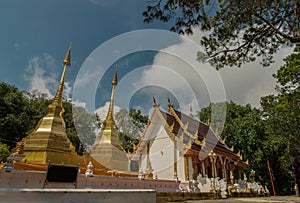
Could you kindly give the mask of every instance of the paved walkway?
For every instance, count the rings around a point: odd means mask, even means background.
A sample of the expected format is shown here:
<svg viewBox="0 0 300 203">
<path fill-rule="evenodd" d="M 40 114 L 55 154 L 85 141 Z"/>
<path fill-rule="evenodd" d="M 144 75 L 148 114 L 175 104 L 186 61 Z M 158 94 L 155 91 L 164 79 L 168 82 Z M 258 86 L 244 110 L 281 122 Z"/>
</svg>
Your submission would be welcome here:
<svg viewBox="0 0 300 203">
<path fill-rule="evenodd" d="M 204 200 L 190 201 L 186 201 L 186 203 L 227 203 L 268 203 L 300 203 L 300 197 L 290 196 L 278 196 L 274 197 L 261 197 L 243 198 L 234 198 L 215 200 Z"/>
</svg>

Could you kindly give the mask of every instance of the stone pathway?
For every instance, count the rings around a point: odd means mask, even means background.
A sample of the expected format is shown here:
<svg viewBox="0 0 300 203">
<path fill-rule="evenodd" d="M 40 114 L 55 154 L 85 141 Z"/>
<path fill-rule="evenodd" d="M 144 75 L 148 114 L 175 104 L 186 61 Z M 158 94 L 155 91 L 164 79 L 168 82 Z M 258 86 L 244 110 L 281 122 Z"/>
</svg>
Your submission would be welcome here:
<svg viewBox="0 0 300 203">
<path fill-rule="evenodd" d="M 290 196 L 277 196 L 275 197 L 262 197 L 244 198 L 231 198 L 227 199 L 211 200 L 205 200 L 189 201 L 184 202 L 186 203 L 227 203 L 268 203 L 300 203 L 300 197 Z"/>
</svg>

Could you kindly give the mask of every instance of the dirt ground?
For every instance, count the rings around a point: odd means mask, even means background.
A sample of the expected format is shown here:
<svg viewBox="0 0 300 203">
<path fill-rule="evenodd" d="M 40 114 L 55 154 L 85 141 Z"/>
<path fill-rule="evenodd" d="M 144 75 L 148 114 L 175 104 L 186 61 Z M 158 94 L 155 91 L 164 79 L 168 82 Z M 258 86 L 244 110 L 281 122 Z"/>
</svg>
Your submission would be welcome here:
<svg viewBox="0 0 300 203">
<path fill-rule="evenodd" d="M 300 203 L 300 197 L 290 196 L 275 196 L 277 197 L 271 196 L 273 197 L 261 197 L 243 198 L 234 198 L 215 200 L 206 200 L 190 201 L 186 201 L 186 203 L 206 203 L 204 202 L 211 203 L 252 203 Z"/>
</svg>

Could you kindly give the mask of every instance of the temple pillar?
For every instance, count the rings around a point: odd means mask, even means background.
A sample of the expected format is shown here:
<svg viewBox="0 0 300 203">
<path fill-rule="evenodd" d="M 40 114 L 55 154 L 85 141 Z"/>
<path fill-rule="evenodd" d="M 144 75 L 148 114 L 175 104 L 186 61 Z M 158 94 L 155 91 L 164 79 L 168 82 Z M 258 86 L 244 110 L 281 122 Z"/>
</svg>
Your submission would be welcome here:
<svg viewBox="0 0 300 203">
<path fill-rule="evenodd" d="M 226 168 L 227 158 L 224 158 L 223 167 L 223 175 L 224 173 L 223 179 L 224 177 L 226 181 L 227 179 L 227 169 Z"/>
<path fill-rule="evenodd" d="M 178 180 L 177 164 L 177 152 L 176 141 L 174 140 L 173 144 L 174 142 L 174 155 L 173 153 L 174 160 L 173 167 L 174 179 L 177 180 Z"/>
<path fill-rule="evenodd" d="M 189 176 L 188 161 L 188 157 L 186 156 L 184 156 L 184 165 L 185 177 L 185 181 L 188 181 L 189 180 Z"/>
<path fill-rule="evenodd" d="M 193 166 L 192 157 L 188 157 L 188 166 L 189 174 L 188 181 L 193 179 L 193 171 L 194 173 Z"/>
<path fill-rule="evenodd" d="M 142 153 L 141 153 L 138 159 L 138 170 L 142 169 Z"/>
<path fill-rule="evenodd" d="M 238 175 L 238 179 L 242 179 L 241 174 L 241 169 L 239 168 L 237 168 Z"/>
<path fill-rule="evenodd" d="M 146 151 L 147 149 L 146 164 L 146 170 L 147 174 L 148 174 L 146 178 L 152 178 L 153 176 L 152 171 L 153 173 L 152 165 L 151 167 L 150 154 L 150 141 L 151 140 L 147 141 L 147 147 Z"/>
<path fill-rule="evenodd" d="M 201 164 L 202 166 L 202 176 L 205 177 L 206 173 L 204 160 L 203 159 Z"/>
</svg>

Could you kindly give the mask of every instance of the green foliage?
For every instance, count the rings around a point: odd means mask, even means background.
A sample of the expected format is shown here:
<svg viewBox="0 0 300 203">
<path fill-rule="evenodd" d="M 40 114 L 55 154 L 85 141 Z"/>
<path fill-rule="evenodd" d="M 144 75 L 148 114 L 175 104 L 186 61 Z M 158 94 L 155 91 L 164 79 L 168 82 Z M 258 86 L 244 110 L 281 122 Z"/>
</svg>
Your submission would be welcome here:
<svg viewBox="0 0 300 203">
<path fill-rule="evenodd" d="M 277 72 L 274 76 L 277 80 L 277 87 L 276 85 L 277 94 L 266 96 L 261 98 L 261 110 L 253 108 L 249 105 L 244 106 L 238 105 L 232 102 L 226 103 L 227 107 L 226 112 L 226 122 L 223 130 L 220 135 L 223 139 L 226 138 L 226 143 L 229 147 L 234 146 L 235 152 L 241 151 L 244 160 L 249 159 L 249 165 L 247 173 L 252 169 L 256 171 L 257 180 L 267 184 L 271 186 L 267 164 L 267 160 L 269 160 L 273 174 L 276 192 L 279 195 L 289 195 L 294 193 L 294 184 L 300 185 L 300 122 L 300 110 L 299 106 L 300 90 L 299 84 L 300 74 L 300 55 L 299 51 L 300 47 L 299 45 L 295 47 L 295 52 L 284 59 L 285 63 Z M 200 121 L 207 122 L 211 118 L 216 117 L 215 122 L 211 122 L 211 128 L 217 133 L 222 125 L 221 121 L 223 116 L 221 112 L 220 104 L 211 104 L 210 106 L 203 109 L 199 112 Z M 269 187 L 272 193 L 271 187 Z"/>
<path fill-rule="evenodd" d="M 235 65 L 240 66 L 244 63 L 250 62 L 261 56 L 262 58 L 261 65 L 266 66 L 273 62 L 273 55 L 283 44 L 292 44 L 300 42 L 299 15 L 300 11 L 300 2 L 292 0 L 284 1 L 265 1 L 249 0 L 245 1 L 233 0 L 208 0 L 204 1 L 194 0 L 160 0 L 149 2 L 145 12 L 143 12 L 144 22 L 149 23 L 158 20 L 164 22 L 168 22 L 172 24 L 170 30 L 181 34 L 192 34 L 193 30 L 198 28 L 203 31 L 210 31 L 209 35 L 202 38 L 201 43 L 205 49 L 205 53 L 198 53 L 199 61 L 207 61 L 216 66 L 217 69 L 226 66 L 231 66 Z"/>
<path fill-rule="evenodd" d="M 276 178 L 278 194 L 293 194 L 293 189 L 295 184 L 300 184 L 300 127 L 299 123 L 300 119 L 300 110 L 299 106 L 300 90 L 299 84 L 300 80 L 300 61 L 299 44 L 296 48 L 294 53 L 284 59 L 285 65 L 280 68 L 274 76 L 277 80 L 278 84 L 276 88 L 279 94 L 266 96 L 261 99 L 261 104 L 263 108 L 266 131 L 269 136 L 265 143 L 265 147 L 267 148 L 268 156 L 273 169 L 274 175 Z M 298 190 L 298 196 L 299 194 L 299 188 Z"/>
<path fill-rule="evenodd" d="M 134 147 L 133 146 L 138 144 L 139 140 L 140 139 L 136 139 L 123 133 L 124 132 L 119 132 L 120 145 L 121 145 L 124 150 L 128 153 L 132 153 L 134 149 Z"/>
<path fill-rule="evenodd" d="M 7 145 L 0 142 L 0 163 L 5 162 L 6 162 L 7 158 L 10 154 L 9 147 Z"/>
<path fill-rule="evenodd" d="M 97 114 L 91 114 L 87 112 L 85 108 L 78 106 L 73 106 L 72 111 L 72 116 L 71 120 L 73 121 L 71 130 L 74 130 L 77 136 L 77 140 L 79 138 L 81 142 L 80 144 L 82 145 L 81 147 L 86 149 L 93 144 L 96 138 L 96 132 L 99 127 L 99 121 L 96 115 Z"/>
<path fill-rule="evenodd" d="M 140 137 L 140 135 L 148 122 L 148 116 L 141 115 L 141 111 L 133 109 L 130 109 L 129 112 L 125 109 L 121 109 L 115 116 L 118 128 L 119 128 L 119 135 L 120 143 L 124 150 L 128 152 L 133 152 L 133 145 L 134 145 L 138 144 Z"/>
<path fill-rule="evenodd" d="M 221 130 L 223 116 L 220 111 L 222 104 L 219 103 L 215 104 L 211 104 L 207 107 L 200 110 L 199 115 L 200 120 L 207 123 L 213 115 L 211 109 L 214 108 L 214 117 L 216 117 L 210 126 L 218 135 L 220 133 L 221 138 L 226 140 L 226 144 L 230 147 L 234 146 L 234 152 L 236 153 L 240 151 L 243 157 L 243 161 L 249 160 L 249 166 L 245 171 L 248 175 L 251 169 L 255 170 L 257 175 L 258 175 L 259 181 L 265 182 L 268 178 L 268 174 L 266 174 L 267 168 L 263 145 L 263 141 L 266 139 L 266 135 L 263 122 L 261 118 L 261 113 L 258 109 L 253 108 L 249 105 L 243 106 L 236 104 L 232 102 L 226 102 L 226 121 L 224 126 L 223 131 Z"/>
<path fill-rule="evenodd" d="M 77 132 L 77 129 L 76 129 L 73 116 L 75 116 L 73 111 L 75 107 L 69 102 L 64 101 L 63 103 L 63 107 L 65 111 L 63 114 L 63 118 L 65 122 L 66 126 L 66 133 L 69 139 L 72 143 L 75 148 L 76 152 L 80 155 L 82 155 L 84 151 L 84 148 L 82 142 L 84 140 L 81 140 Z M 85 114 L 80 114 L 80 116 L 84 117 Z M 86 113 L 85 111 L 84 113 Z M 82 125 L 84 125 L 83 123 Z"/>
<path fill-rule="evenodd" d="M 30 116 L 26 112 L 32 113 L 27 107 L 29 102 L 17 88 L 6 83 L 1 82 L 0 85 L 0 141 L 6 144 L 11 148 L 15 147 L 15 143 L 21 139 L 26 136 L 26 132 L 28 131 L 27 124 L 30 120 Z"/>
<path fill-rule="evenodd" d="M 132 122 L 135 126 L 141 130 L 143 130 L 147 124 L 148 122 L 148 116 L 142 115 L 140 110 L 132 109 L 132 107 L 129 111 L 129 117 L 130 117 Z"/>
<path fill-rule="evenodd" d="M 24 91 L 20 91 L 15 87 L 6 83 L 1 82 L 0 85 L 0 132 L 0 141 L 8 145 L 10 149 L 13 149 L 18 141 L 25 137 L 33 131 L 37 124 L 40 119 L 46 114 L 46 110 L 51 101 L 52 100 L 47 99 L 47 95 L 42 94 L 36 91 L 30 92 Z M 78 136 L 75 128 L 72 111 L 72 103 L 64 101 L 63 104 L 65 111 L 63 115 L 66 125 L 66 132 L 68 137 L 76 149 L 77 153 L 81 154 L 84 149 Z M 84 131 L 85 135 L 83 141 L 89 140 L 88 144 L 92 138 L 94 142 L 95 135 L 94 134 L 94 128 L 90 126 L 86 126 L 87 122 L 92 115 L 89 115 L 86 111 L 81 109 L 81 112 L 74 115 L 82 119 L 82 122 L 78 125 L 81 126 L 77 129 L 82 133 L 84 129 L 90 127 L 89 130 Z"/>
</svg>

